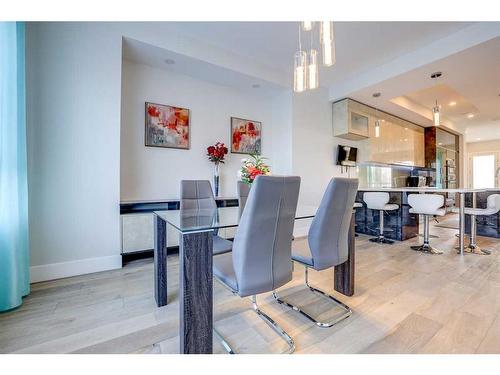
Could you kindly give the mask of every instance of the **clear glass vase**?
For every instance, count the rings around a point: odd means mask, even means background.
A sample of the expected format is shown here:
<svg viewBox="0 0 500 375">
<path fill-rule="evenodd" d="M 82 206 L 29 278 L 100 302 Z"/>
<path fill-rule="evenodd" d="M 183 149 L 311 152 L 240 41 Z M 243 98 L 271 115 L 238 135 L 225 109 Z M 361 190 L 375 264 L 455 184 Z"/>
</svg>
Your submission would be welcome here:
<svg viewBox="0 0 500 375">
<path fill-rule="evenodd" d="M 214 163 L 214 167 L 213 184 L 214 196 L 217 197 L 219 196 L 220 181 L 219 170 L 219 163 Z"/>
</svg>

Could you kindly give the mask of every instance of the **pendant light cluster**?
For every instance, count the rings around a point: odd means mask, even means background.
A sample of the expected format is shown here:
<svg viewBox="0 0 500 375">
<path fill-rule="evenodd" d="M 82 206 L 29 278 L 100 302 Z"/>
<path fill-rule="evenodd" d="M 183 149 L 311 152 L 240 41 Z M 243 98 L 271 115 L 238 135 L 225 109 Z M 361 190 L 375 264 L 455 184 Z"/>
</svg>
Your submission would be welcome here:
<svg viewBox="0 0 500 375">
<path fill-rule="evenodd" d="M 375 119 L 376 117 L 374 129 L 375 131 L 375 137 L 378 138 L 380 137 L 380 127 L 381 129 L 380 123 L 380 119 L 378 115 L 378 110 L 379 109 L 375 108 Z M 381 95 L 381 93 L 380 92 L 376 92 L 371 95 L 375 98 L 379 98 Z"/>
<path fill-rule="evenodd" d="M 440 105 L 438 105 L 438 102 L 436 97 L 435 105 L 432 109 L 434 126 L 439 126 L 440 124 Z M 438 79 L 442 76 L 442 72 L 436 72 L 431 75 L 431 80 L 432 78 L 435 82 L 437 86 L 437 84 Z"/>
<path fill-rule="evenodd" d="M 298 45 L 299 49 L 295 54 L 294 65 L 294 92 L 302 92 L 306 90 L 311 90 L 319 87 L 319 72 L 318 51 L 314 48 L 313 41 L 313 35 L 316 24 L 319 24 L 319 34 L 320 40 L 322 61 L 323 65 L 328 67 L 334 65 L 336 60 L 333 22 L 329 21 L 316 22 L 310 21 L 303 21 L 299 27 L 299 41 Z M 310 47 L 308 52 L 302 50 L 302 31 L 310 33 Z"/>
</svg>

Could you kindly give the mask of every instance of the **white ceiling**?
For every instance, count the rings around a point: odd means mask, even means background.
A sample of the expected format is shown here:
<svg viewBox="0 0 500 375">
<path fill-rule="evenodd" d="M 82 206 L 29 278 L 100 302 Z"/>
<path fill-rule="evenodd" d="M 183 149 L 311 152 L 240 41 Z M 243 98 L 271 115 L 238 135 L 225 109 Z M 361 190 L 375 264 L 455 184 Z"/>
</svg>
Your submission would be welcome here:
<svg viewBox="0 0 500 375">
<path fill-rule="evenodd" d="M 443 38 L 472 24 L 464 22 L 335 22 L 337 61 L 333 67 L 324 69 L 320 72 L 322 86 L 329 87 L 371 67 L 385 63 L 396 57 L 424 46 L 434 40 Z M 291 74 L 293 67 L 293 56 L 298 46 L 298 22 L 173 22 L 169 25 L 175 31 L 230 51 L 241 56 L 286 72 Z M 302 33 L 303 48 L 310 46 L 310 34 Z M 317 49 L 319 36 L 316 26 L 313 40 Z"/>
<path fill-rule="evenodd" d="M 351 97 L 424 126 L 430 126 L 430 104 L 435 100 L 436 90 L 432 90 L 433 83 L 429 77 L 434 70 L 445 73 L 439 82 L 447 86 L 448 94 L 441 99 L 446 102 L 451 92 L 467 104 L 469 108 L 476 108 L 475 117 L 470 119 L 460 113 L 461 106 L 446 114 L 447 107 L 442 107 L 445 124 L 458 131 L 466 134 L 467 141 L 500 138 L 500 40 L 500 23 L 432 22 L 335 22 L 337 61 L 333 67 L 320 69 L 320 85 L 330 90 L 330 98 Z M 124 39 L 124 59 L 178 72 L 217 83 L 248 90 L 255 84 L 260 85 L 259 94 L 290 89 L 292 81 L 293 54 L 297 50 L 298 22 L 162 22 L 157 25 L 160 35 L 171 34 L 180 42 L 183 36 L 198 43 L 199 49 L 188 56 L 128 38 Z M 412 111 L 390 101 L 397 97 L 410 98 L 417 95 Z M 176 64 L 167 66 L 164 61 L 167 57 L 174 59 Z M 308 48 L 309 35 L 303 35 L 303 47 Z M 381 92 L 382 96 L 376 100 L 372 96 L 372 92 Z M 315 35 L 316 44 L 319 38 Z"/>
<path fill-rule="evenodd" d="M 130 38 L 123 38 L 123 46 L 122 51 L 123 59 L 136 63 L 143 64 L 159 69 L 167 70 L 186 75 L 217 84 L 255 93 L 259 95 L 266 94 L 272 95 L 274 93 L 285 90 L 285 88 L 274 83 L 263 79 L 239 72 L 195 58 L 171 51 L 146 43 Z M 173 62 L 173 64 L 167 64 L 166 61 Z"/>
<path fill-rule="evenodd" d="M 435 100 L 441 105 L 444 122 L 460 132 L 465 133 L 467 141 L 474 141 L 500 138 L 500 36 L 489 41 L 418 68 L 353 93 L 353 98 L 408 119 L 424 126 L 432 126 L 431 109 Z M 426 115 L 417 109 L 409 110 L 391 102 L 392 99 L 400 96 L 411 97 L 428 110 Z M 449 89 L 439 89 L 430 77 L 432 73 L 440 70 L 444 74 L 439 80 L 439 86 Z M 454 99 L 457 103 L 458 110 L 449 106 L 453 93 L 456 93 Z M 381 92 L 382 96 L 378 98 L 371 97 L 374 92 Z M 475 114 L 474 119 L 466 116 L 471 112 Z M 415 92 L 421 93 L 416 96 Z"/>
</svg>

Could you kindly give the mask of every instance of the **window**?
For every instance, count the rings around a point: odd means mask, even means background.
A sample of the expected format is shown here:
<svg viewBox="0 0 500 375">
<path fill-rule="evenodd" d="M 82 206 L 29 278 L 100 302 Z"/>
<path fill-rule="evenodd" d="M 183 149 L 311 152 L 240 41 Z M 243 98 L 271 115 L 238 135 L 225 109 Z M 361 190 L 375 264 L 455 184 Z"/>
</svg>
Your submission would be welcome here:
<svg viewBox="0 0 500 375">
<path fill-rule="evenodd" d="M 494 153 L 489 155 L 481 155 L 473 156 L 472 162 L 473 180 L 473 188 L 495 188 L 495 157 Z"/>
</svg>

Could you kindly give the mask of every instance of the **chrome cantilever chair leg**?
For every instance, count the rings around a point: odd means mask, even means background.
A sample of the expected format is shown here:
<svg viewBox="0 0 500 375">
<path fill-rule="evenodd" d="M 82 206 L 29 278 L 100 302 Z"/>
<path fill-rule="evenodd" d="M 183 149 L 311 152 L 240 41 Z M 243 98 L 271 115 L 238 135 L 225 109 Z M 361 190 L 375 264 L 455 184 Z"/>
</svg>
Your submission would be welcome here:
<svg viewBox="0 0 500 375">
<path fill-rule="evenodd" d="M 226 351 L 229 353 L 227 354 L 236 354 L 229 344 L 219 332 L 214 328 L 213 327 L 213 332 L 217 337 L 223 346 Z"/>
<path fill-rule="evenodd" d="M 295 350 L 295 345 L 294 341 L 289 334 L 270 317 L 259 308 L 256 301 L 256 295 L 252 295 L 252 301 L 253 311 L 267 324 L 287 343 L 288 347 L 282 354 L 292 354 Z M 228 354 L 237 354 L 224 337 L 213 327 L 213 331 L 224 347 Z"/>
<path fill-rule="evenodd" d="M 309 290 L 334 302 L 336 306 L 340 306 L 345 312 L 341 315 L 332 321 L 328 322 L 321 322 L 303 310 L 299 307 L 294 305 L 287 301 L 279 297 L 276 291 L 273 291 L 273 295 L 275 299 L 278 303 L 283 304 L 294 310 L 299 312 L 313 322 L 318 326 L 322 328 L 329 328 L 343 320 L 349 317 L 352 313 L 352 311 L 349 306 L 348 306 L 334 297 L 310 285 L 308 279 L 308 267 L 304 265 L 305 267 L 305 283 Z"/>
<path fill-rule="evenodd" d="M 259 317 L 265 321 L 274 331 L 278 333 L 283 340 L 287 342 L 288 346 L 288 350 L 284 350 L 283 354 L 292 354 L 295 350 L 295 346 L 294 341 L 289 334 L 270 317 L 265 313 L 261 310 L 257 304 L 255 295 L 253 295 L 252 298 L 253 309 Z"/>
</svg>

